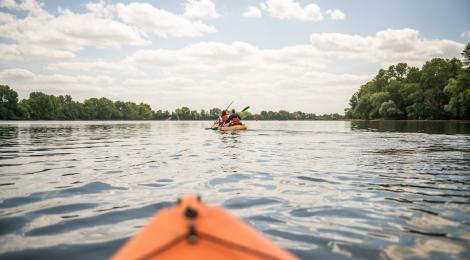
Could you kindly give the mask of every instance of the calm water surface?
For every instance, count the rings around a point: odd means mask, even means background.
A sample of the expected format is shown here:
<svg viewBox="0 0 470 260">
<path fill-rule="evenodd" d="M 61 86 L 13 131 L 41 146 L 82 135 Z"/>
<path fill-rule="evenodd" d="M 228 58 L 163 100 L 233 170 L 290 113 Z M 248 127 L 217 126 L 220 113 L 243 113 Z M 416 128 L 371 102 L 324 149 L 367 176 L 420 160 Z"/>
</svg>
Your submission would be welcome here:
<svg viewBox="0 0 470 260">
<path fill-rule="evenodd" d="M 143 226 L 156 211 L 172 204 L 179 195 L 199 193 L 207 203 L 223 206 L 302 258 L 340 258 L 399 259 L 403 258 L 470 259 L 470 123 L 461 122 L 291 122 L 248 122 L 249 130 L 244 132 L 222 133 L 204 129 L 210 122 L 0 122 L 0 259 L 40 258 L 49 259 L 85 259 L 109 257 L 125 240 Z"/>
</svg>

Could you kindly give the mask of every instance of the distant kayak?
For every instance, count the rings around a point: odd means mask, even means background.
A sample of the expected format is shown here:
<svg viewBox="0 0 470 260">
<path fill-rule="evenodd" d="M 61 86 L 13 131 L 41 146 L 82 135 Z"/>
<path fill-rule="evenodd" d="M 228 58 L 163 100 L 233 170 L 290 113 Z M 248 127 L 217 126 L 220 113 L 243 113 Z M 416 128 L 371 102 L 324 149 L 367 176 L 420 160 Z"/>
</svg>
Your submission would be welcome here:
<svg viewBox="0 0 470 260">
<path fill-rule="evenodd" d="M 149 259 L 297 259 L 294 255 L 276 245 L 242 221 L 234 217 L 222 208 L 208 206 L 195 196 L 189 196 L 181 200 L 173 207 L 161 210 L 146 226 L 118 250 L 112 258 L 116 260 Z"/>
</svg>

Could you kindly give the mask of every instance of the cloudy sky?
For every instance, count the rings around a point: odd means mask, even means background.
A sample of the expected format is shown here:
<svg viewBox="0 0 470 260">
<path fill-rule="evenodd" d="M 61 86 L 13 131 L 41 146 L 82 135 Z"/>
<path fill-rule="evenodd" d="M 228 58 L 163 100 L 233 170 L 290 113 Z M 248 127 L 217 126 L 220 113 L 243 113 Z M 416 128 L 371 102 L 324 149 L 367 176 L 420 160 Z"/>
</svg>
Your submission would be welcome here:
<svg viewBox="0 0 470 260">
<path fill-rule="evenodd" d="M 236 108 L 251 105 L 253 113 L 266 109 L 328 113 L 342 113 L 350 97 L 360 85 L 371 79 L 378 69 L 400 61 L 419 66 L 432 57 L 459 57 L 464 45 L 470 41 L 470 0 L 396 0 L 392 1 L 360 0 L 198 0 L 113 1 L 0 0 L 0 84 L 9 84 L 23 99 L 33 91 L 41 91 L 51 94 L 69 94 L 77 100 L 103 96 L 115 100 L 124 100 L 149 103 L 155 109 L 173 109 L 184 105 L 194 109 L 222 107 L 234 99 Z"/>
</svg>

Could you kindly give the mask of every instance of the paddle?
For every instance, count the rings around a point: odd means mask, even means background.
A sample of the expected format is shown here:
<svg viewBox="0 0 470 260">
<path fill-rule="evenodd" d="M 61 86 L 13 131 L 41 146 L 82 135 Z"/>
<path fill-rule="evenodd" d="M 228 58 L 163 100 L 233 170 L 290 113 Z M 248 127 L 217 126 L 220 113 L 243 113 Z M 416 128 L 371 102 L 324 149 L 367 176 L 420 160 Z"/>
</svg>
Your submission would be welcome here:
<svg viewBox="0 0 470 260">
<path fill-rule="evenodd" d="M 241 112 L 243 112 L 247 111 L 250 107 L 251 106 L 248 106 L 244 108 Z"/>
<path fill-rule="evenodd" d="M 227 111 L 233 103 L 235 101 L 233 101 L 227 106 L 228 107 L 224 110 Z"/>
</svg>

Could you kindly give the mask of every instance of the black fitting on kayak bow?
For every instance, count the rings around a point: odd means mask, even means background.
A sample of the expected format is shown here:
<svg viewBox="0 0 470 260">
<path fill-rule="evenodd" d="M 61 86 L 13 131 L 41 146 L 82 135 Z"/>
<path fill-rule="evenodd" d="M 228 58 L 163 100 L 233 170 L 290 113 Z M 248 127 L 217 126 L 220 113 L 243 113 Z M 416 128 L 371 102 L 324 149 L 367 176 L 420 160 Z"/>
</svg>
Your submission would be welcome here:
<svg viewBox="0 0 470 260">
<path fill-rule="evenodd" d="M 198 214 L 197 210 L 193 209 L 192 207 L 188 206 L 185 211 L 185 216 L 188 218 L 193 219 L 197 217 L 198 215 Z"/>
<path fill-rule="evenodd" d="M 200 203 L 202 200 L 202 199 L 200 195 L 197 195 L 197 199 Z"/>
<path fill-rule="evenodd" d="M 192 244 L 196 243 L 198 238 L 198 235 L 196 231 L 195 224 L 194 222 L 190 222 L 189 225 L 188 237 L 187 238 L 189 243 Z"/>
</svg>

